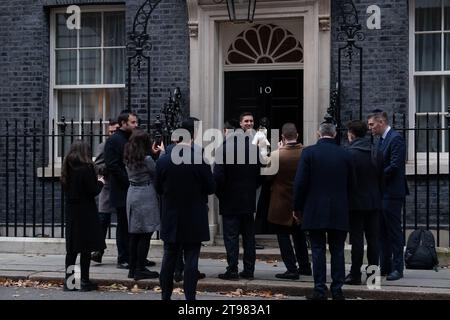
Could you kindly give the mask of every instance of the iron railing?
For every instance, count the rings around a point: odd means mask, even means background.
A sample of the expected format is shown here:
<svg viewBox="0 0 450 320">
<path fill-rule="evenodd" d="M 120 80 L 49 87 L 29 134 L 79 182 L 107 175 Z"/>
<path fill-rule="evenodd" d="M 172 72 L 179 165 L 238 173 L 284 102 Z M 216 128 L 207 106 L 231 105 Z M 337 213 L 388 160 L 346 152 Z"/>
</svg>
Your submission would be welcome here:
<svg viewBox="0 0 450 320">
<path fill-rule="evenodd" d="M 61 120 L 62 121 L 2 121 L 0 128 L 0 236 L 54 237 L 64 237 L 65 210 L 64 203 L 64 193 L 61 189 L 59 181 L 61 163 L 71 144 L 75 139 L 81 138 L 89 143 L 94 154 L 96 146 L 105 140 L 104 130 L 107 123 L 102 121 L 77 122 Z M 422 227 L 435 231 L 437 242 L 444 246 L 450 246 L 446 238 L 450 238 L 449 222 L 450 218 L 450 177 L 448 173 L 450 162 L 448 155 L 450 148 L 450 129 L 445 122 L 443 114 L 416 114 L 414 118 L 415 125 L 408 127 L 406 115 L 391 116 L 391 125 L 403 135 L 407 144 L 408 156 L 407 170 L 410 195 L 406 198 L 403 213 L 403 231 L 406 238 L 408 231 Z M 169 142 L 168 131 L 156 128 L 154 136 L 158 139 L 163 139 L 168 146 Z M 340 131 L 342 144 L 346 144 L 345 129 Z M 114 219 L 111 227 L 115 229 Z"/>
</svg>

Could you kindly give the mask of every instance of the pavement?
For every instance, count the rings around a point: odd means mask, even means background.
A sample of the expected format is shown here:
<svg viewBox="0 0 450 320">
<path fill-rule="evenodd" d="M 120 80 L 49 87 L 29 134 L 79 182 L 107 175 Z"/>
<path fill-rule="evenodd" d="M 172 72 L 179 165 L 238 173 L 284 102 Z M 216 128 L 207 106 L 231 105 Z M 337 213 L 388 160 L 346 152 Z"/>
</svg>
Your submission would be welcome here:
<svg viewBox="0 0 450 320">
<path fill-rule="evenodd" d="M 224 272 L 226 265 L 225 248 L 221 246 L 207 246 L 202 248 L 199 264 L 200 271 L 206 273 L 206 278 L 198 281 L 198 292 L 252 294 L 259 293 L 271 296 L 304 296 L 310 294 L 313 288 L 313 278 L 309 276 L 301 276 L 299 280 L 284 280 L 275 278 L 275 274 L 285 272 L 285 267 L 280 258 L 278 248 L 266 248 L 262 250 L 257 250 L 257 260 L 255 270 L 255 280 L 248 280 L 228 281 L 219 279 L 218 274 Z M 379 288 L 370 288 L 366 285 L 356 286 L 343 286 L 344 293 L 348 298 L 361 299 L 393 300 L 402 299 L 422 300 L 427 299 L 450 299 L 450 269 L 448 265 L 443 265 L 437 271 L 429 270 L 405 270 L 403 279 L 396 281 L 387 281 L 382 276 Z M 56 283 L 62 284 L 64 273 L 64 254 L 10 253 L 0 253 L 0 279 L 23 280 Z M 136 281 L 127 278 L 127 270 L 117 269 L 115 255 L 103 256 L 102 265 L 92 262 L 90 271 L 91 279 L 101 285 L 109 286 L 115 284 L 132 288 L 137 284 L 140 289 L 155 290 L 159 285 L 158 279 L 153 279 Z M 148 258 L 158 264 L 150 270 L 159 271 L 161 266 L 162 246 L 152 244 Z M 328 264 L 328 278 L 327 283 L 331 284 L 330 268 Z M 175 287 L 182 287 L 182 283 L 175 283 Z M 350 265 L 346 265 L 346 271 L 350 270 Z M 239 267 L 242 268 L 242 260 Z"/>
</svg>

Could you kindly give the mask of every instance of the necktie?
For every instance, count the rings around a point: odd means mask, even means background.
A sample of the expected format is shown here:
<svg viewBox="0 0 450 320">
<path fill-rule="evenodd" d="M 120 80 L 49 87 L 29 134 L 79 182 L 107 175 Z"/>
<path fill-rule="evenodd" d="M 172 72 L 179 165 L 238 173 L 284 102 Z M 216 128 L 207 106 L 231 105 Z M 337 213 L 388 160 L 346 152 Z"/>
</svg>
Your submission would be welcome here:
<svg viewBox="0 0 450 320">
<path fill-rule="evenodd" d="M 378 149 L 382 149 L 383 141 L 384 140 L 383 137 L 380 137 L 378 144 Z"/>
</svg>

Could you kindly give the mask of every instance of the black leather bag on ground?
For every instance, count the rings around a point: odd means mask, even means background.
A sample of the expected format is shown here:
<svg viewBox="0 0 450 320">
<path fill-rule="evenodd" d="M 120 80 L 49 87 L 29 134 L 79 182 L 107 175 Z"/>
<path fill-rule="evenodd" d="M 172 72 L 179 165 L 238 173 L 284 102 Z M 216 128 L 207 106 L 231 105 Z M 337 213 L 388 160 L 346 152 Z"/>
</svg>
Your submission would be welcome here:
<svg viewBox="0 0 450 320">
<path fill-rule="evenodd" d="M 407 269 L 414 269 L 429 270 L 433 269 L 437 272 L 438 261 L 435 244 L 435 240 L 433 235 L 430 231 L 423 229 L 419 229 L 412 232 L 408 239 L 407 244 L 405 255 L 405 265 Z"/>
</svg>

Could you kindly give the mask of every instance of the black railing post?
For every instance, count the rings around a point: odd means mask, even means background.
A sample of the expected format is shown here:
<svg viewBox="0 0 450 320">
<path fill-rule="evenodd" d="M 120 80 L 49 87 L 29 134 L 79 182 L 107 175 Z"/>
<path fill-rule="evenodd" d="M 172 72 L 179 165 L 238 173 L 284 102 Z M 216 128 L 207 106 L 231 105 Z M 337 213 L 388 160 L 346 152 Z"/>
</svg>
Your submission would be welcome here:
<svg viewBox="0 0 450 320">
<path fill-rule="evenodd" d="M 16 118 L 14 129 L 15 129 L 14 136 L 15 137 L 14 142 L 14 236 L 17 237 L 17 233 L 18 205 L 18 174 L 17 170 L 18 170 L 17 164 L 18 152 L 18 121 Z"/>
<path fill-rule="evenodd" d="M 62 115 L 61 121 L 62 123 L 60 132 L 61 142 L 61 171 L 62 173 L 64 160 L 65 152 L 66 127 L 67 125 L 65 121 L 65 117 L 63 116 Z M 65 194 L 63 186 L 61 184 L 61 206 L 60 204 L 61 210 L 61 238 L 64 238 L 65 217 Z"/>
<path fill-rule="evenodd" d="M 45 135 L 46 127 L 46 123 L 44 119 L 42 122 L 42 149 L 41 156 L 42 154 L 41 165 L 41 171 L 42 175 L 41 180 L 41 196 L 42 194 L 41 203 L 41 223 L 42 223 L 41 227 L 42 237 L 45 237 L 45 169 L 46 165 L 45 158 L 46 158 L 45 151 L 45 147 L 46 133 Z"/>
<path fill-rule="evenodd" d="M 428 231 L 429 229 L 430 215 L 430 181 L 429 174 L 430 166 L 429 168 L 430 158 L 430 151 L 429 130 L 430 130 L 429 123 L 429 114 L 427 111 L 426 116 L 426 227 Z"/>
<path fill-rule="evenodd" d="M 447 121 L 447 148 L 448 148 L 447 152 L 450 154 L 450 107 L 449 105 L 446 117 Z M 450 156 L 448 158 L 448 173 L 447 177 L 448 181 L 448 203 L 449 201 L 448 209 L 450 206 Z M 448 235 L 449 242 L 448 245 L 450 248 L 450 209 L 449 210 L 448 215 L 449 222 Z"/>
<path fill-rule="evenodd" d="M 51 173 L 52 177 L 51 190 L 52 197 L 51 206 L 51 216 L 52 220 L 51 225 L 51 230 L 52 238 L 56 237 L 55 236 L 55 165 L 54 167 L 55 161 L 55 121 L 56 120 L 52 119 L 51 140 L 51 151 L 52 149 L 51 158 Z"/>
<path fill-rule="evenodd" d="M 36 190 L 36 182 L 37 178 L 36 177 L 37 173 L 36 152 L 36 139 L 37 133 L 36 124 L 36 120 L 33 120 L 33 137 L 32 160 L 33 166 L 32 164 L 33 190 L 33 206 L 32 215 L 33 213 L 32 219 L 33 227 L 32 233 L 34 238 L 36 235 L 36 197 L 37 199 Z"/>
<path fill-rule="evenodd" d="M 25 118 L 24 123 L 24 127 L 23 148 L 23 171 L 24 169 L 23 176 L 23 236 L 27 238 L 27 229 L 26 231 L 27 225 L 27 162 L 26 164 L 27 156 L 27 125 L 27 121 Z"/>
<path fill-rule="evenodd" d="M 441 132 L 439 122 L 440 124 L 440 118 L 441 116 L 438 112 L 437 117 L 437 121 L 438 127 L 436 128 L 437 138 L 437 161 L 436 182 L 436 194 L 437 198 L 436 200 L 437 206 L 436 211 L 437 209 L 436 215 L 437 213 L 437 246 L 439 246 L 440 240 L 440 155 L 441 149 L 440 151 L 441 145 Z"/>
<path fill-rule="evenodd" d="M 414 207 L 415 205 L 414 215 L 415 219 L 414 220 L 414 229 L 416 230 L 418 226 L 418 198 L 417 200 L 418 194 L 418 165 L 417 160 L 418 162 L 418 137 L 420 133 L 420 130 L 418 122 L 418 117 L 416 113 L 415 115 L 415 119 L 414 138 L 414 173 L 415 171 L 414 180 L 414 185 L 415 183 L 414 190 L 415 197 L 414 200 Z"/>
</svg>

